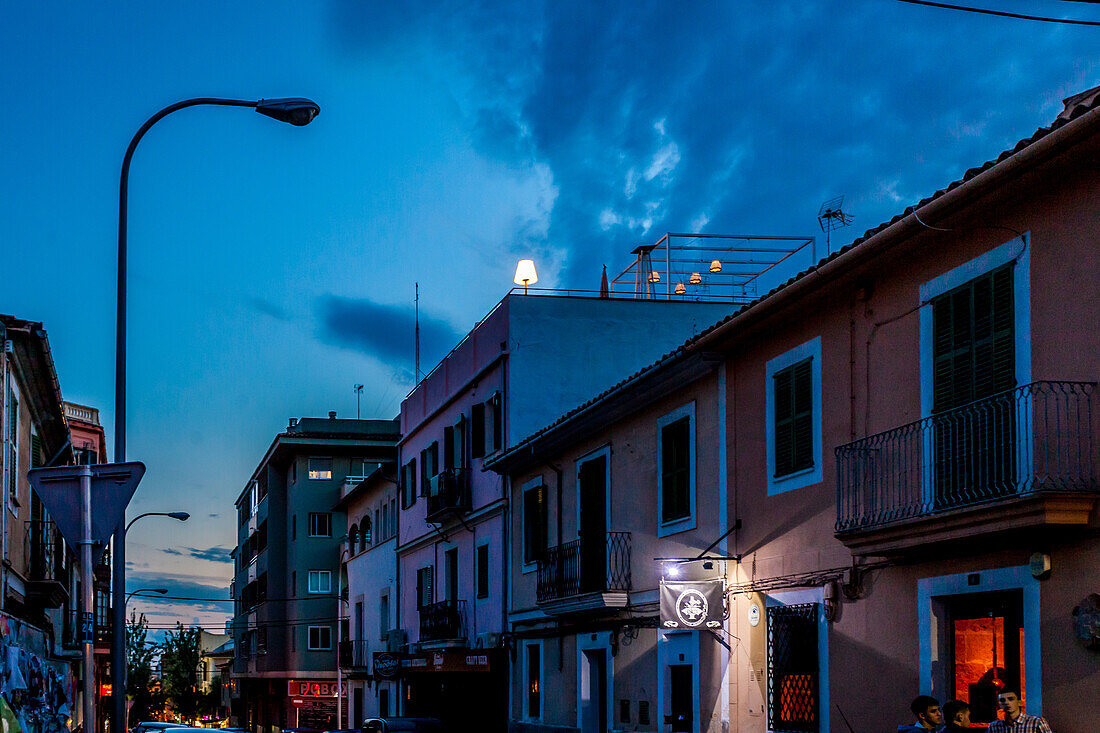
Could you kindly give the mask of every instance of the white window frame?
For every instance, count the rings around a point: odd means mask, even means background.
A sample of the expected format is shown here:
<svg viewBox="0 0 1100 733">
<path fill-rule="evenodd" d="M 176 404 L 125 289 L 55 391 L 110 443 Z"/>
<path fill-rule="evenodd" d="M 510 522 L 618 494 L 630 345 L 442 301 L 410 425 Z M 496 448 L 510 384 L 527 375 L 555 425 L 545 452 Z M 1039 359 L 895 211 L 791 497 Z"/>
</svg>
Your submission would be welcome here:
<svg viewBox="0 0 1100 733">
<path fill-rule="evenodd" d="M 822 364 L 821 339 L 819 335 L 773 358 L 766 363 L 765 374 L 766 462 L 767 494 L 771 496 L 823 482 L 822 443 L 822 387 L 821 372 Z M 780 477 L 775 477 L 775 399 L 774 374 L 799 362 L 811 358 L 811 370 L 813 405 L 812 415 L 813 463 L 811 467 Z"/>
<path fill-rule="evenodd" d="M 543 721 L 546 704 L 545 686 L 546 678 L 545 652 L 543 639 L 525 639 L 521 641 L 523 649 L 522 666 L 522 717 L 524 721 L 539 723 Z M 531 716 L 529 708 L 528 689 L 530 681 L 529 674 L 530 667 L 528 657 L 530 647 L 537 647 L 539 651 L 539 688 L 540 708 L 538 716 Z"/>
<path fill-rule="evenodd" d="M 537 571 L 537 561 L 529 562 L 524 562 L 524 556 L 527 530 L 526 525 L 525 500 L 526 492 L 545 484 L 544 478 L 540 475 L 531 479 L 523 484 L 520 491 L 520 541 L 518 550 L 521 563 L 521 574 L 528 574 Z M 549 546 L 549 526 L 547 528 L 547 543 Z M 549 525 L 549 515 L 547 524 Z"/>
<path fill-rule="evenodd" d="M 307 582 L 307 593 L 312 594 L 326 594 L 331 593 L 331 570 L 312 569 L 308 571 Z M 321 582 L 322 577 L 325 581 L 325 588 L 321 589 Z M 315 576 L 317 580 L 316 591 L 314 588 L 314 580 Z"/>
<path fill-rule="evenodd" d="M 662 537 L 696 528 L 696 464 L 697 466 L 695 402 L 692 401 L 657 419 L 657 470 L 656 474 L 657 492 L 657 536 Z M 689 477 L 688 482 L 689 504 L 689 514 L 685 517 L 667 522 L 662 522 L 663 510 L 663 457 L 662 432 L 664 427 L 685 417 L 689 417 Z"/>
<path fill-rule="evenodd" d="M 307 475 L 309 480 L 331 480 L 333 476 L 332 457 L 322 456 L 311 456 L 307 458 Z M 313 460 L 323 461 L 327 460 L 329 463 L 329 467 L 327 471 L 320 468 L 314 470 L 310 464 Z"/>
<path fill-rule="evenodd" d="M 829 660 L 829 638 L 830 624 L 825 615 L 824 589 L 820 587 L 811 589 L 779 592 L 765 595 L 765 608 L 779 606 L 817 603 L 818 665 L 818 707 L 819 731 L 830 731 Z M 772 731 L 767 726 L 767 714 L 765 710 L 765 730 Z M 761 618 L 761 623 L 766 624 L 766 618 Z M 765 648 L 765 660 L 768 652 Z M 765 625 L 765 639 L 767 634 Z"/>
<path fill-rule="evenodd" d="M 307 651 L 327 651 L 332 650 L 332 627 L 328 625 L 310 625 L 307 629 Z M 328 632 L 328 646 L 313 646 L 311 637 L 314 630 L 324 630 Z"/>
<path fill-rule="evenodd" d="M 331 513 L 323 512 L 309 512 L 307 516 L 308 525 L 307 530 L 308 534 L 307 536 L 311 538 L 331 538 L 332 534 L 332 517 Z M 327 517 L 328 525 L 328 532 L 325 534 L 314 534 L 314 517 L 318 517 L 323 516 Z"/>
<path fill-rule="evenodd" d="M 995 591 L 1023 590 L 1023 606 L 1024 658 L 1022 662 L 1025 674 L 1023 694 L 1026 700 L 1026 712 L 1030 715 L 1042 715 L 1042 664 L 1040 620 L 1040 581 L 1032 576 L 1030 566 L 1024 565 L 917 579 L 917 602 L 919 665 L 919 690 L 921 694 L 931 694 L 935 691 L 949 697 L 949 693 L 938 687 L 945 682 L 942 676 L 938 678 L 933 674 L 933 651 L 939 656 L 940 648 L 947 637 L 942 623 L 943 597 Z M 942 667 L 944 660 L 937 658 L 935 666 Z M 972 585 L 974 575 L 978 576 L 977 583 Z"/>
</svg>

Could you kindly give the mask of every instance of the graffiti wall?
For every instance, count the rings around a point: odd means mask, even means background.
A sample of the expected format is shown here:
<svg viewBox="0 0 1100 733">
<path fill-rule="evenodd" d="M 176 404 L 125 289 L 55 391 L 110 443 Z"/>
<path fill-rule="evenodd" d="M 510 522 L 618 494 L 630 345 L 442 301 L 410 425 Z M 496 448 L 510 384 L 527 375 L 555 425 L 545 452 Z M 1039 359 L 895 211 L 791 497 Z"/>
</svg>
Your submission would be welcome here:
<svg viewBox="0 0 1100 733">
<path fill-rule="evenodd" d="M 46 635 L 43 631 L 0 612 L 0 733 L 61 733 L 68 730 L 75 712 L 75 683 L 70 662 L 49 659 Z"/>
</svg>

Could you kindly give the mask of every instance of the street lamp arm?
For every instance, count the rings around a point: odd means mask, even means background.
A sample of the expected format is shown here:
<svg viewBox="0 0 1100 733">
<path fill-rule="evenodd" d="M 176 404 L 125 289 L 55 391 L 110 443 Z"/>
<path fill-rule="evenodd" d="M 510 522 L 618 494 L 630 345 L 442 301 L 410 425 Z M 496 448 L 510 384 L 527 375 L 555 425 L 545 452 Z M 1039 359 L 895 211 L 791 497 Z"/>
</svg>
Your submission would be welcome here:
<svg viewBox="0 0 1100 733">
<path fill-rule="evenodd" d="M 137 516 L 127 523 L 123 531 L 123 537 L 127 533 L 130 527 L 136 522 L 144 517 L 153 516 L 168 516 L 183 521 L 190 517 L 186 513 L 180 512 L 147 512 Z"/>
</svg>

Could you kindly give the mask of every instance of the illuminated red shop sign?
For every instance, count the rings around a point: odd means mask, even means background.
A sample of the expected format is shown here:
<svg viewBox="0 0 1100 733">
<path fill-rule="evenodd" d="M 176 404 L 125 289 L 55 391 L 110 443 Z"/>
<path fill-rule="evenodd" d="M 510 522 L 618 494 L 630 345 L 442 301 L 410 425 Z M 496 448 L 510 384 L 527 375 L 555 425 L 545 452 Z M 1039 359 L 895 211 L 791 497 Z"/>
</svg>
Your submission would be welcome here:
<svg viewBox="0 0 1100 733">
<path fill-rule="evenodd" d="M 332 697 L 337 697 L 337 683 L 333 681 L 322 681 L 298 680 L 290 679 L 288 682 L 288 696 L 293 697 L 311 697 L 315 698 Z"/>
</svg>

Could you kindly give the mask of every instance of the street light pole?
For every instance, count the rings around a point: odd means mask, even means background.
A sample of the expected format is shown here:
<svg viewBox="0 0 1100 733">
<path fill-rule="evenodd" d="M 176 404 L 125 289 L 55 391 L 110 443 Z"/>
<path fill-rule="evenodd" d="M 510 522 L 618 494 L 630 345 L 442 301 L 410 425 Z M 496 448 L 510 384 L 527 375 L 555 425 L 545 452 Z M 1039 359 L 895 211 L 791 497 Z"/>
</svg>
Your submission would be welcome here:
<svg viewBox="0 0 1100 733">
<path fill-rule="evenodd" d="M 120 176 L 116 329 L 116 363 L 114 452 L 115 462 L 124 463 L 126 454 L 126 325 L 127 215 L 128 177 L 131 160 L 138 143 L 151 126 L 168 114 L 187 107 L 203 105 L 250 107 L 267 116 L 297 126 L 307 125 L 321 111 L 316 103 L 304 98 L 291 98 L 255 101 L 217 98 L 195 98 L 182 101 L 164 108 L 148 119 L 133 137 L 125 153 Z M 113 681 L 112 695 L 113 711 L 111 733 L 125 733 L 126 709 L 125 677 L 126 669 L 125 642 L 125 511 L 114 535 L 114 552 L 112 572 L 112 614 L 113 628 L 111 662 Z"/>
</svg>

